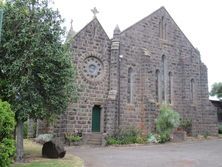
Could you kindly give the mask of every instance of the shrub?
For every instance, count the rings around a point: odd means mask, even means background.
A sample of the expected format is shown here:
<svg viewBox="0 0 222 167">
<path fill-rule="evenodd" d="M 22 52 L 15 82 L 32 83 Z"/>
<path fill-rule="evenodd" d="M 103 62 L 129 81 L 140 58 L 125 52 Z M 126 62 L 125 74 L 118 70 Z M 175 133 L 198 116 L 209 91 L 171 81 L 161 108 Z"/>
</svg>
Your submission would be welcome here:
<svg viewBox="0 0 222 167">
<path fill-rule="evenodd" d="M 8 167 L 10 164 L 12 160 L 13 156 L 15 152 L 15 143 L 13 139 L 13 134 L 15 126 L 15 121 L 14 116 L 15 116 L 13 112 L 11 111 L 9 103 L 5 102 L 2 102 L 0 99 L 0 167 Z"/>
<path fill-rule="evenodd" d="M 218 133 L 221 134 L 222 134 L 222 124 L 220 124 L 218 128 Z"/>
<path fill-rule="evenodd" d="M 140 131 L 135 128 L 129 127 L 131 128 L 128 128 L 120 129 L 118 132 L 111 136 L 108 136 L 106 140 L 107 144 L 107 145 L 120 144 L 128 144 L 139 143 L 141 144 L 146 142 L 146 139 L 141 135 Z"/>
<path fill-rule="evenodd" d="M 180 119 L 180 123 L 179 127 L 183 129 L 183 130 L 187 132 L 188 135 L 191 135 L 192 125 L 192 120 L 191 119 L 183 118 L 185 119 Z"/>
<path fill-rule="evenodd" d="M 77 135 L 66 135 L 66 139 L 70 142 L 77 142 L 81 141 L 82 137 L 81 137 Z"/>
<path fill-rule="evenodd" d="M 147 142 L 150 143 L 158 143 L 157 138 L 156 136 L 151 133 L 149 133 L 147 137 Z"/>
<path fill-rule="evenodd" d="M 108 136 L 106 139 L 106 144 L 109 145 L 114 145 L 119 144 L 118 140 L 116 138 L 112 136 Z"/>
<path fill-rule="evenodd" d="M 180 119 L 179 115 L 180 114 L 176 112 L 171 108 L 167 105 L 162 105 L 160 109 L 160 113 L 157 119 L 156 124 L 157 131 L 159 134 L 159 139 L 156 139 L 161 143 L 165 143 L 165 142 L 170 140 L 170 134 L 172 133 L 173 129 L 179 126 Z"/>
</svg>

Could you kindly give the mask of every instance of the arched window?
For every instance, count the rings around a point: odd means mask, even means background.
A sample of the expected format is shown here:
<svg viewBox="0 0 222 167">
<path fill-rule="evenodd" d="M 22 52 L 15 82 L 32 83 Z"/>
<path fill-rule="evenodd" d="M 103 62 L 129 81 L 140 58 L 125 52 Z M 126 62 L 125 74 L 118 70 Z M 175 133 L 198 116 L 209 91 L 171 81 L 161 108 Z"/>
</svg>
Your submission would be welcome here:
<svg viewBox="0 0 222 167">
<path fill-rule="evenodd" d="M 191 79 L 190 87 L 191 95 L 191 100 L 193 103 L 194 99 L 194 79 Z"/>
<path fill-rule="evenodd" d="M 133 69 L 130 67 L 128 70 L 128 78 L 127 93 L 127 102 L 130 103 L 132 102 L 132 95 L 133 83 L 132 85 L 133 77 Z"/>
<path fill-rule="evenodd" d="M 158 103 L 159 99 L 159 77 L 160 73 L 159 70 L 156 70 L 155 76 L 155 80 L 156 94 L 156 100 Z"/>
<path fill-rule="evenodd" d="M 161 39 L 166 39 L 166 30 L 167 24 L 166 24 L 164 16 L 162 16 L 160 21 L 159 24 L 159 34 Z"/>
<path fill-rule="evenodd" d="M 170 71 L 168 75 L 169 79 L 169 102 L 171 105 L 172 99 L 172 74 Z"/>
<path fill-rule="evenodd" d="M 164 23 L 163 32 L 163 39 L 167 40 L 166 39 L 166 31 L 167 25 L 168 24 Z"/>
<path fill-rule="evenodd" d="M 164 54 L 162 57 L 162 76 L 161 74 L 162 78 L 161 76 L 162 81 L 161 79 L 162 93 L 162 101 L 165 101 L 165 85 L 166 75 L 165 77 L 166 69 L 166 58 Z"/>
</svg>

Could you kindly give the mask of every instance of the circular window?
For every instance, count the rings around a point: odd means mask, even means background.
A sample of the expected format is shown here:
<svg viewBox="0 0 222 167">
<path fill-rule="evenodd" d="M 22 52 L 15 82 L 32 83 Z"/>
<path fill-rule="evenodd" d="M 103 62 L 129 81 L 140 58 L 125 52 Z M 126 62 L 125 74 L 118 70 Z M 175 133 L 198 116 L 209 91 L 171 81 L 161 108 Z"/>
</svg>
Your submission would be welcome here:
<svg viewBox="0 0 222 167">
<path fill-rule="evenodd" d="M 101 74 L 103 69 L 103 65 L 101 61 L 97 58 L 92 56 L 90 57 L 89 57 L 84 60 L 83 69 L 84 75 L 88 78 L 93 79 L 99 77 Z"/>
</svg>

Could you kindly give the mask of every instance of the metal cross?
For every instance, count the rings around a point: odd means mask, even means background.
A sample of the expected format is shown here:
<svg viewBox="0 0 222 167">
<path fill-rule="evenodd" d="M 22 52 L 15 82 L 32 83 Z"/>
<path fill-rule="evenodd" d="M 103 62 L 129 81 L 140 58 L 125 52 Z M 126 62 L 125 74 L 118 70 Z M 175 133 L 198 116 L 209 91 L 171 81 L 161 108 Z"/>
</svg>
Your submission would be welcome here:
<svg viewBox="0 0 222 167">
<path fill-rule="evenodd" d="M 73 26 L 73 19 L 71 19 L 71 29 Z"/>
<path fill-rule="evenodd" d="M 100 13 L 99 12 L 96 8 L 95 6 L 93 9 L 91 9 L 92 14 L 93 12 L 94 18 L 96 18 L 96 14 Z"/>
</svg>

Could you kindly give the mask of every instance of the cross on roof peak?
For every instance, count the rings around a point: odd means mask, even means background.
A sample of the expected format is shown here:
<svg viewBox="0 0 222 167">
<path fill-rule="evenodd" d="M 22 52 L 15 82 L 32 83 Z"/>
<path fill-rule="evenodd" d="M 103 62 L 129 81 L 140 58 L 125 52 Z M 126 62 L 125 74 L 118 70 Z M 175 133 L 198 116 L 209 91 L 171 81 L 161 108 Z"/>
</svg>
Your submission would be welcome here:
<svg viewBox="0 0 222 167">
<path fill-rule="evenodd" d="M 93 9 L 91 9 L 92 14 L 93 12 L 94 18 L 96 18 L 96 14 L 100 13 L 99 12 L 96 8 L 95 6 Z"/>
</svg>

